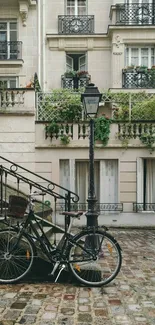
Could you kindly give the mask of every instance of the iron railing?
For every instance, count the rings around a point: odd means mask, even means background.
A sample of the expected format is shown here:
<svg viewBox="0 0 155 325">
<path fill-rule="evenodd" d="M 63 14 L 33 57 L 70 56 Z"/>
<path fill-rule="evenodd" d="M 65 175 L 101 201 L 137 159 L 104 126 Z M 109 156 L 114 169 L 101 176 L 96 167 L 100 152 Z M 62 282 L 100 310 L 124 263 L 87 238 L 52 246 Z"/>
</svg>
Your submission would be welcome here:
<svg viewBox="0 0 155 325">
<path fill-rule="evenodd" d="M 144 3 L 141 4 L 137 3 L 134 3 L 130 4 L 117 4 L 116 7 L 116 24 L 121 25 L 154 25 L 155 23 L 155 6 L 154 4 Z"/>
<path fill-rule="evenodd" d="M 136 212 L 140 212 L 144 211 L 148 212 L 146 211 L 152 212 L 150 211 L 155 212 L 155 203 L 133 203 L 133 211 Z"/>
<path fill-rule="evenodd" d="M 107 211 L 116 212 L 123 212 L 123 203 L 96 203 L 95 206 L 96 210 L 100 213 L 102 214 L 102 213 Z M 70 205 L 71 209 L 71 210 L 76 211 L 81 211 L 85 212 L 88 211 L 88 203 L 74 203 Z M 59 211 L 63 211 L 64 209 L 64 205 L 63 203 L 61 204 L 58 203 L 57 208 Z"/>
<path fill-rule="evenodd" d="M 50 206 L 54 212 L 55 217 L 56 215 L 56 204 L 59 202 L 63 203 L 64 210 L 71 211 L 71 203 L 76 203 L 79 199 L 77 194 L 45 178 L 40 175 L 33 172 L 1 156 L 0 157 L 0 212 L 1 216 L 7 216 L 7 204 L 9 199 L 9 195 L 17 195 L 27 197 L 30 193 L 38 190 L 47 194 L 41 195 L 40 198 L 41 203 L 38 209 L 42 211 L 42 215 L 44 215 L 45 210 L 49 209 Z"/>
<path fill-rule="evenodd" d="M 58 33 L 61 34 L 93 34 L 94 32 L 94 16 L 92 15 L 77 15 L 79 16 L 72 15 L 74 16 L 68 15 L 61 16 L 63 15 L 59 16 L 58 17 Z"/>
<path fill-rule="evenodd" d="M 22 42 L 20 41 L 4 41 L 6 42 L 0 41 L 0 60 L 22 60 Z"/>
<path fill-rule="evenodd" d="M 72 77 L 65 77 L 64 74 L 61 78 L 62 89 L 63 88 L 74 89 L 78 89 L 82 87 L 86 87 L 89 84 L 90 80 L 90 76 L 88 75 L 84 77 L 76 77 L 78 76 Z"/>
<path fill-rule="evenodd" d="M 136 71 L 136 70 L 132 72 L 122 70 L 122 84 L 123 88 L 151 88 L 151 89 L 155 88 L 155 69 L 154 71 L 150 69 L 150 71 L 148 70 L 145 72 L 140 71 Z"/>
</svg>

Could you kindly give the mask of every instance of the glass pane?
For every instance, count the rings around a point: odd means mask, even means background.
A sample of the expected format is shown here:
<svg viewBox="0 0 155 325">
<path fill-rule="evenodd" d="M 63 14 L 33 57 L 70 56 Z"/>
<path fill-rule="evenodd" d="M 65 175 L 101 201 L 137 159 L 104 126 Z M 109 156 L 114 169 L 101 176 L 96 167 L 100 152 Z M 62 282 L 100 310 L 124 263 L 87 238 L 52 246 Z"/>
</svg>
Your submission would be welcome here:
<svg viewBox="0 0 155 325">
<path fill-rule="evenodd" d="M 79 7 L 78 10 L 78 15 L 86 15 L 86 8 L 84 7 Z"/>
<path fill-rule="evenodd" d="M 141 51 L 141 65 L 149 66 L 148 65 L 148 57 L 149 51 L 148 53 L 148 48 L 142 48 Z"/>
<path fill-rule="evenodd" d="M 7 41 L 7 32 L 3 31 L 5 32 L 0 31 L 0 42 L 4 42 Z"/>
<path fill-rule="evenodd" d="M 67 0 L 67 6 L 75 6 L 75 0 Z"/>
<path fill-rule="evenodd" d="M 10 30 L 17 30 L 17 23 L 16 22 L 12 22 L 11 24 L 10 22 Z"/>
<path fill-rule="evenodd" d="M 78 0 L 78 6 L 86 6 L 86 0 Z"/>
<path fill-rule="evenodd" d="M 0 22 L 0 30 L 7 30 L 7 23 Z"/>
<path fill-rule="evenodd" d="M 12 79 L 14 80 L 10 80 L 10 88 L 16 88 L 16 79 Z"/>
<path fill-rule="evenodd" d="M 151 50 L 151 66 L 155 65 L 155 57 L 154 52 L 155 52 L 153 47 Z"/>
<path fill-rule="evenodd" d="M 1 80 L 0 78 L 0 88 L 5 89 L 7 88 L 7 80 Z"/>
<path fill-rule="evenodd" d="M 138 65 L 139 63 L 138 52 L 138 48 L 132 48 L 131 51 L 131 65 Z"/>
<path fill-rule="evenodd" d="M 67 9 L 67 15 L 74 15 L 75 13 L 75 8 L 74 7 L 70 7 L 68 8 Z"/>
<path fill-rule="evenodd" d="M 17 31 L 10 31 L 10 41 L 17 41 Z"/>
</svg>

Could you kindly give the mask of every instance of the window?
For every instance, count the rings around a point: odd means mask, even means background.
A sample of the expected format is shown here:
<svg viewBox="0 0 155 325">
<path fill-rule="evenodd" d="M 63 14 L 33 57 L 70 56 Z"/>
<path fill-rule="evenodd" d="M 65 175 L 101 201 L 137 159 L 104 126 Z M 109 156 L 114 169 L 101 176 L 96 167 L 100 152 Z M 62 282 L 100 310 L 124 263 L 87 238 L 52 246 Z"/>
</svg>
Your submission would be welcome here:
<svg viewBox="0 0 155 325">
<path fill-rule="evenodd" d="M 139 208 L 142 210 L 154 211 L 155 209 L 155 184 L 154 180 L 155 178 L 155 159 L 146 159 L 138 158 L 137 161 L 137 203 L 142 203 L 142 206 Z"/>
<path fill-rule="evenodd" d="M 112 159 L 112 160 L 108 159 L 106 160 L 94 161 L 94 174 L 95 194 L 99 204 L 106 203 L 118 203 L 118 160 Z M 60 160 L 60 182 L 61 186 L 69 189 L 78 194 L 80 198 L 78 203 L 87 203 L 88 194 L 89 178 L 89 160 L 77 160 L 71 159 L 69 160 Z"/>
<path fill-rule="evenodd" d="M 69 15 L 86 15 L 86 0 L 67 0 L 66 10 L 66 14 Z"/>
<path fill-rule="evenodd" d="M 66 54 L 66 71 L 70 70 L 81 71 L 85 71 L 87 70 L 86 65 L 86 54 L 82 53 L 84 54 L 73 54 L 70 53 Z"/>
<path fill-rule="evenodd" d="M 0 58 L 1 60 L 10 59 L 17 59 L 17 22 L 15 21 L 7 21 L 9 22 L 4 21 L 0 21 Z"/>
<path fill-rule="evenodd" d="M 0 87 L 1 89 L 12 88 L 16 88 L 18 85 L 18 81 L 17 77 L 1 77 L 0 75 Z"/>
<path fill-rule="evenodd" d="M 151 68 L 154 64 L 155 66 L 155 48 L 153 47 L 144 47 L 146 46 L 140 47 L 136 47 L 132 46 L 126 48 L 126 55 L 125 59 L 126 63 L 126 66 L 130 66 L 132 65 L 139 66 L 143 65 L 149 67 L 147 68 Z"/>
</svg>

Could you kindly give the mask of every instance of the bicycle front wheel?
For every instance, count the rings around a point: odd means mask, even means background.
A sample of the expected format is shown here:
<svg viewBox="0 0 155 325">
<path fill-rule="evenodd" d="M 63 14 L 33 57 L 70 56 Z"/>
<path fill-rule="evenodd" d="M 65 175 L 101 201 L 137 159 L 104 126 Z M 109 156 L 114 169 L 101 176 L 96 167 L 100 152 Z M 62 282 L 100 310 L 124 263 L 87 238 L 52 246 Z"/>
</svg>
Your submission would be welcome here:
<svg viewBox="0 0 155 325">
<path fill-rule="evenodd" d="M 121 249 L 119 245 L 115 239 L 109 234 L 101 230 L 93 231 L 85 231 L 78 234 L 73 238 L 76 244 L 73 244 L 70 248 L 68 258 L 69 263 L 69 267 L 71 271 L 78 280 L 83 284 L 96 287 L 104 285 L 112 281 L 117 275 L 121 267 L 122 260 Z"/>
<path fill-rule="evenodd" d="M 25 276 L 29 271 L 31 268 L 33 262 L 34 254 L 34 250 L 33 245 L 30 240 L 26 234 L 23 234 L 19 241 L 19 234 L 17 231 L 10 229 L 0 230 L 0 283 L 13 283 L 19 280 Z"/>
</svg>

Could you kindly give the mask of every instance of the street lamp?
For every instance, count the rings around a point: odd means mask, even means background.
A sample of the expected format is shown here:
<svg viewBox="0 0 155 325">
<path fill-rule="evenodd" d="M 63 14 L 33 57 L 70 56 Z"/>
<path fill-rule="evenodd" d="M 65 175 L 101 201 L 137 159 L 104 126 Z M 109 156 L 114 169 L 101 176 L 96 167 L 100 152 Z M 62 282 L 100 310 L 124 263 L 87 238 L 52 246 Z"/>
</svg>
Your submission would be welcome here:
<svg viewBox="0 0 155 325">
<path fill-rule="evenodd" d="M 94 84 L 90 83 L 86 88 L 84 93 L 82 94 L 81 95 L 81 100 L 83 104 L 85 115 L 86 116 L 90 117 L 90 125 L 89 146 L 89 181 L 88 200 L 87 198 L 88 206 L 88 210 L 86 214 L 87 220 L 87 227 L 96 226 L 98 225 L 98 213 L 96 210 L 95 205 L 97 201 L 96 199 L 94 181 L 94 118 L 97 114 L 99 103 L 101 100 L 102 95 Z"/>
</svg>

